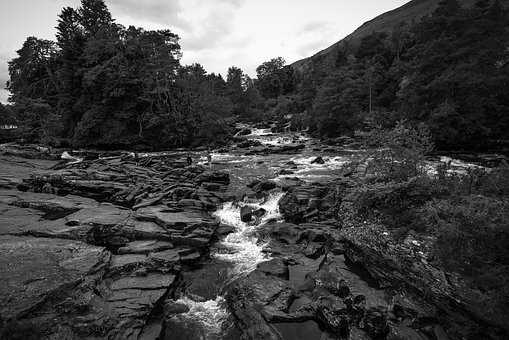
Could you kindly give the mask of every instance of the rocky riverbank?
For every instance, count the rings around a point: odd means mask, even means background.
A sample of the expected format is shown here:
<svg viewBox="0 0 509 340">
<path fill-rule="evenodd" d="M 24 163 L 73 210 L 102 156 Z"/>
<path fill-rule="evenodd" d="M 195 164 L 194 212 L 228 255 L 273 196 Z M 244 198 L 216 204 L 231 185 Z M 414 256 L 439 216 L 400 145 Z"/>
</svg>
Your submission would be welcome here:
<svg viewBox="0 0 509 340">
<path fill-rule="evenodd" d="M 174 297 L 183 273 L 190 270 L 208 255 L 210 245 L 221 237 L 222 228 L 209 213 L 225 200 L 226 188 L 229 182 L 228 173 L 211 171 L 199 165 L 187 166 L 182 153 L 136 159 L 128 155 L 91 160 L 73 164 L 47 163 L 52 169 L 38 169 L 39 161 L 20 162 L 18 156 L 3 155 L 2 168 L 11 167 L 11 176 L 4 179 L 0 193 L 0 270 L 3 283 L 0 289 L 2 339 L 49 338 L 82 338 L 86 337 L 123 339 L 154 338 L 162 327 L 161 318 L 166 300 Z M 30 171 L 36 172 L 20 182 L 15 173 L 23 175 Z"/>
<path fill-rule="evenodd" d="M 3 283 L 0 288 L 1 339 L 93 338 L 98 339 L 405 339 L 441 340 L 456 339 L 504 339 L 507 334 L 506 311 L 488 303 L 483 293 L 466 284 L 460 276 L 446 271 L 430 259 L 430 238 L 412 234 L 398 240 L 384 225 L 341 216 L 341 210 L 353 204 L 352 196 L 362 183 L 363 165 L 354 166 L 363 154 L 342 145 L 325 145 L 299 134 L 275 133 L 265 127 L 258 129 L 243 127 L 231 148 L 214 152 L 212 167 L 206 164 L 206 155 L 192 151 L 193 164 L 187 164 L 187 151 L 145 154 L 115 153 L 75 153 L 76 159 L 61 161 L 50 150 L 8 148 L 0 157 L 0 273 Z"/>
<path fill-rule="evenodd" d="M 302 336 L 311 339 L 329 338 L 335 339 L 503 339 L 507 334 L 507 313 L 488 301 L 483 293 L 467 284 L 461 276 L 444 270 L 429 259 L 429 241 L 410 236 L 399 242 L 382 225 L 358 224 L 351 226 L 331 218 L 331 206 L 347 196 L 355 183 L 352 179 L 343 178 L 324 186 L 313 184 L 302 184 L 290 188 L 280 202 L 280 210 L 286 222 L 277 222 L 264 225 L 259 231 L 259 237 L 268 241 L 267 250 L 272 256 L 271 260 L 258 265 L 256 269 L 229 287 L 227 298 L 230 307 L 246 337 L 254 339 L 297 339 Z"/>
</svg>

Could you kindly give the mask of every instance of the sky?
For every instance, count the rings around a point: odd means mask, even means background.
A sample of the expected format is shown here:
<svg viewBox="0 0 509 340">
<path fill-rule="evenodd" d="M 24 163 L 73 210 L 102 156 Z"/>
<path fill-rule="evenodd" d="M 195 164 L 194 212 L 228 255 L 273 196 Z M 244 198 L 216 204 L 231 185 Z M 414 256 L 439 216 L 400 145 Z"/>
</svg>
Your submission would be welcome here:
<svg viewBox="0 0 509 340">
<path fill-rule="evenodd" d="M 225 75 L 229 66 L 238 66 L 251 76 L 255 76 L 255 70 L 258 65 L 274 57 L 280 56 L 290 63 L 309 56 L 333 44 L 352 32 L 363 23 L 385 12 L 403 5 L 409 0 L 191 0 L 105 0 L 116 22 L 126 26 L 133 25 L 149 29 L 170 29 L 181 37 L 181 44 L 183 53 L 182 64 L 200 63 L 209 71 Z M 13 58 L 27 36 L 54 40 L 57 17 L 63 6 L 78 7 L 80 0 L 0 0 L 0 102 L 6 102 L 8 93 L 3 87 L 8 78 L 7 62 Z"/>
</svg>

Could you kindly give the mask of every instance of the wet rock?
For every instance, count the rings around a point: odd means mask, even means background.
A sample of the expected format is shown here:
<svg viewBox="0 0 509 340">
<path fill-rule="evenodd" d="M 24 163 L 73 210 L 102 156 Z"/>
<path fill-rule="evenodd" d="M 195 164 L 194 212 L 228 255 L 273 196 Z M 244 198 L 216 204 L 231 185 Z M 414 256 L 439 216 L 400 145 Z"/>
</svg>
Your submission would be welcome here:
<svg viewBox="0 0 509 340">
<path fill-rule="evenodd" d="M 274 276 L 269 276 L 259 271 L 255 271 L 247 276 L 238 280 L 228 287 L 226 298 L 229 308 L 234 316 L 237 327 L 242 333 L 245 338 L 252 339 L 280 339 L 278 333 L 267 322 L 260 311 L 258 306 L 267 304 L 272 300 L 276 299 L 287 288 L 287 284 L 280 279 Z"/>
<path fill-rule="evenodd" d="M 275 154 L 293 154 L 298 152 L 305 148 L 305 144 L 286 144 L 288 145 L 284 145 L 265 147 L 255 147 L 247 152 L 246 151 L 246 155 L 253 155 L 260 154 L 264 155 Z"/>
<path fill-rule="evenodd" d="M 242 206 L 240 210 L 240 215 L 242 223 L 243 222 L 250 222 L 253 218 L 253 216 L 254 208 L 253 208 L 249 206 Z"/>
<path fill-rule="evenodd" d="M 137 269 L 141 268 L 145 268 L 149 266 L 148 261 L 148 256 L 144 254 L 127 254 L 123 255 L 113 255 L 111 259 L 109 270 L 110 274 L 129 273 L 133 272 Z"/>
<path fill-rule="evenodd" d="M 203 212 L 197 211 L 181 211 L 177 212 L 165 206 L 153 206 L 140 209 L 135 214 L 137 219 L 141 221 L 146 221 L 153 222 L 164 228 L 168 232 L 171 242 L 175 244 L 190 245 L 200 247 L 206 246 L 211 242 L 218 224 L 213 218 Z"/>
<path fill-rule="evenodd" d="M 277 186 L 275 182 L 268 180 L 263 180 L 265 181 L 260 181 L 253 185 L 253 183 L 249 184 L 251 185 L 250 187 L 256 192 L 260 192 L 269 191 L 273 189 Z"/>
<path fill-rule="evenodd" d="M 174 247 L 171 243 L 163 241 L 151 240 L 145 241 L 133 241 L 118 249 L 118 254 L 148 254 L 148 253 L 171 249 Z"/>
<path fill-rule="evenodd" d="M 288 223 L 269 223 L 264 225 L 259 228 L 259 234 L 266 236 L 287 244 L 295 244 L 299 241 L 302 234 L 302 229 L 298 226 L 294 224 Z"/>
<path fill-rule="evenodd" d="M 219 191 L 223 189 L 223 185 L 219 183 L 214 183 L 204 182 L 200 185 L 202 185 L 202 187 L 209 191 Z"/>
<path fill-rule="evenodd" d="M 280 173 L 277 174 L 282 175 L 290 175 L 294 174 L 294 171 L 286 169 L 284 169 L 278 172 Z"/>
<path fill-rule="evenodd" d="M 123 236 L 130 240 L 154 240 L 169 241 L 170 237 L 169 233 L 164 228 L 153 222 L 140 221 L 130 216 L 123 224 L 117 226 L 116 231 L 113 235 Z"/>
<path fill-rule="evenodd" d="M 253 188 L 257 185 L 261 183 L 261 180 L 257 179 L 256 179 L 252 181 L 248 184 L 247 185 L 248 188 Z"/>
<path fill-rule="evenodd" d="M 250 135 L 252 133 L 251 129 L 248 128 L 244 128 L 240 130 L 236 133 L 237 136 L 241 136 Z"/>
<path fill-rule="evenodd" d="M 206 182 L 211 183 L 219 183 L 224 185 L 228 185 L 230 181 L 228 173 L 216 171 L 212 172 L 213 171 L 208 171 L 201 174 L 196 177 L 195 181 L 199 184 Z"/>
<path fill-rule="evenodd" d="M 285 280 L 289 280 L 289 274 L 288 265 L 281 259 L 277 258 L 264 262 L 260 263 L 257 267 L 258 270 L 268 275 L 276 276 Z"/>
<path fill-rule="evenodd" d="M 240 148 L 245 148 L 261 146 L 262 144 L 260 141 L 256 140 L 246 140 L 239 143 L 237 143 L 237 147 Z"/>
<path fill-rule="evenodd" d="M 167 300 L 164 305 L 164 314 L 166 318 L 172 317 L 173 316 L 179 314 L 187 313 L 189 311 L 189 307 L 187 305 L 170 300 Z"/>
<path fill-rule="evenodd" d="M 257 209 L 252 213 L 255 218 L 259 219 L 263 217 L 267 212 L 265 209 L 261 208 L 260 208 L 258 209 Z"/>
<path fill-rule="evenodd" d="M 39 338 L 42 333 L 49 338 L 92 338 L 131 339 L 160 333 L 162 328 L 155 319 L 165 297 L 173 290 L 176 276 L 200 263 L 210 244 L 216 237 L 217 222 L 208 213 L 224 200 L 222 196 L 207 189 L 221 191 L 229 181 L 228 175 L 220 172 L 207 172 L 202 166 L 187 166 L 181 155 L 167 155 L 138 158 L 119 156 L 104 158 L 93 157 L 76 164 L 59 164 L 51 171 L 36 174 L 24 182 L 26 192 L 0 192 L 0 254 L 5 261 L 0 260 L 0 273 L 2 277 L 12 276 L 8 284 L 0 289 L 0 298 L 4 306 L 0 328 L 0 338 Z M 33 236 L 12 236 L 12 234 Z"/>
<path fill-rule="evenodd" d="M 235 227 L 227 225 L 221 225 L 216 229 L 216 233 L 221 236 L 224 236 L 229 234 L 235 231 Z"/>
<path fill-rule="evenodd" d="M 325 160 L 320 156 L 318 157 L 317 157 L 311 161 L 311 164 L 325 164 Z"/>
<path fill-rule="evenodd" d="M 286 220 L 293 223 L 301 223 L 312 220 L 319 220 L 321 216 L 327 213 L 328 209 L 328 205 L 323 205 L 323 198 L 328 194 L 329 187 L 317 184 L 304 184 L 288 188 L 287 194 L 279 201 L 280 212 L 284 215 Z"/>
</svg>

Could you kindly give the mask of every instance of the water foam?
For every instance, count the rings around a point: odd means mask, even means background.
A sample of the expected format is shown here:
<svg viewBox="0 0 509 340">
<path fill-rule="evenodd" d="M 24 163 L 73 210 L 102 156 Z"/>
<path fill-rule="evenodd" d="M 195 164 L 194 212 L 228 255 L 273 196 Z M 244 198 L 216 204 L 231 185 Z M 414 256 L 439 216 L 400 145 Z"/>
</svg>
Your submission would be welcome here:
<svg viewBox="0 0 509 340">
<path fill-rule="evenodd" d="M 206 334 L 206 339 L 213 339 L 220 335 L 222 330 L 222 326 L 224 322 L 228 317 L 228 312 L 225 306 L 226 304 L 225 300 L 222 296 L 218 296 L 215 300 L 209 300 L 202 302 L 195 301 L 187 297 L 183 297 L 176 301 L 176 303 L 185 304 L 189 309 L 188 313 L 180 314 L 178 318 L 199 323 L 203 328 Z"/>
<path fill-rule="evenodd" d="M 235 227 L 235 231 L 227 236 L 220 244 L 220 246 L 229 250 L 227 253 L 218 253 L 214 255 L 217 258 L 234 263 L 234 268 L 233 275 L 237 275 L 249 272 L 255 269 L 258 264 L 271 258 L 262 251 L 266 244 L 260 244 L 255 234 L 257 226 L 262 225 L 272 219 L 277 219 L 281 218 L 278 203 L 284 194 L 280 192 L 271 194 L 266 200 L 260 200 L 259 202 L 251 203 L 241 202 L 237 203 L 231 202 L 225 203 L 219 210 L 214 213 L 221 223 Z M 264 208 L 266 212 L 259 224 L 255 225 L 241 221 L 240 211 L 243 206 L 249 206 L 255 209 Z"/>
<path fill-rule="evenodd" d="M 234 267 L 233 271 L 230 275 L 230 280 L 242 274 L 248 273 L 256 268 L 257 264 L 270 259 L 270 256 L 263 252 L 264 244 L 260 244 L 254 233 L 257 227 L 272 219 L 278 219 L 281 217 L 278 204 L 284 193 L 280 192 L 271 194 L 268 198 L 254 203 L 240 202 L 238 203 L 230 202 L 223 204 L 222 208 L 218 210 L 214 213 L 221 223 L 230 225 L 235 227 L 235 231 L 227 236 L 220 244 L 220 247 L 228 249 L 228 253 L 217 253 L 212 256 L 233 263 Z M 184 296 L 176 302 L 189 306 L 189 312 L 179 315 L 181 319 L 199 323 L 205 332 L 204 339 L 218 339 L 222 331 L 222 327 L 229 315 L 226 306 L 224 297 L 220 296 L 213 300 L 198 302 Z M 240 210 L 242 206 L 249 206 L 257 209 L 262 208 L 266 210 L 265 214 L 258 225 L 249 224 L 241 221 Z"/>
</svg>

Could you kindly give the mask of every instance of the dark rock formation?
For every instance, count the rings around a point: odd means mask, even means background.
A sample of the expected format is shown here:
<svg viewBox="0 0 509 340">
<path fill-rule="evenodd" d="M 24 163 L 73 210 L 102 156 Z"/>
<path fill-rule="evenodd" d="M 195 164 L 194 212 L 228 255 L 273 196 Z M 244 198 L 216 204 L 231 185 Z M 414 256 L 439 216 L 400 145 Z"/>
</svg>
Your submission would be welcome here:
<svg viewBox="0 0 509 340">
<path fill-rule="evenodd" d="M 317 157 L 311 161 L 311 164 L 325 164 L 325 160 L 320 156 L 318 157 Z"/>
<path fill-rule="evenodd" d="M 208 171 L 201 167 L 185 167 L 185 161 L 174 155 L 136 159 L 128 156 L 98 158 L 72 164 L 60 164 L 56 170 L 37 173 L 24 181 L 25 191 L 3 190 L 0 195 L 0 275 L 4 280 L 0 288 L 1 313 L 0 334 L 1 339 L 22 338 L 39 338 L 43 334 L 49 338 L 87 338 L 132 339 L 158 337 L 162 325 L 153 324 L 154 313 L 162 308 L 164 301 L 178 286 L 178 279 L 184 271 L 192 269 L 208 254 L 209 246 L 217 237 L 218 223 L 208 213 L 224 200 L 215 190 L 222 191 L 229 182 L 228 174 Z"/>
</svg>

